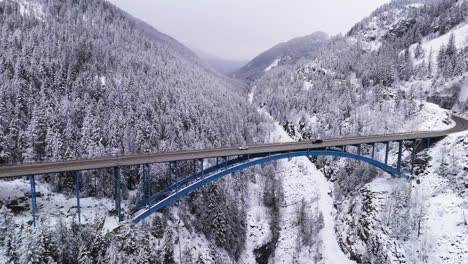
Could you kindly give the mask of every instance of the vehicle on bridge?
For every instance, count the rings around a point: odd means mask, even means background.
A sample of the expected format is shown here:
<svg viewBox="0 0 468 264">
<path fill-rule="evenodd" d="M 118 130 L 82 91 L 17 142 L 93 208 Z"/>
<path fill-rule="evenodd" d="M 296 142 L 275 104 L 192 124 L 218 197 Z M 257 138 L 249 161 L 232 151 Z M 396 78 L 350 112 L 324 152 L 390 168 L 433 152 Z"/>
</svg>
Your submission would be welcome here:
<svg viewBox="0 0 468 264">
<path fill-rule="evenodd" d="M 72 160 L 0 166 L 0 179 L 29 176 L 31 191 L 31 209 L 33 221 L 33 226 L 36 226 L 37 195 L 35 177 L 51 173 L 75 172 L 75 191 L 76 189 L 78 222 L 81 222 L 80 191 L 81 171 L 114 168 L 114 188 L 115 208 L 119 222 L 123 221 L 122 202 L 121 168 L 129 166 L 141 166 L 142 190 L 143 194 L 140 203 L 131 208 L 132 222 L 136 224 L 173 201 L 198 188 L 222 177 L 250 167 L 277 160 L 297 157 L 322 156 L 329 156 L 355 159 L 365 162 L 393 175 L 409 180 L 410 178 L 402 168 L 402 156 L 404 143 L 411 142 L 408 172 L 413 175 L 416 154 L 418 147 L 418 143 L 425 142 L 428 149 L 432 141 L 450 134 L 468 130 L 468 118 L 453 114 L 452 118 L 455 122 L 455 126 L 449 129 L 440 131 L 427 131 L 365 136 L 337 138 L 327 138 L 325 142 L 318 136 L 308 142 L 285 142 L 273 144 L 266 144 L 252 145 L 250 151 L 244 152 L 250 148 L 245 145 L 234 148 L 230 147 L 215 149 L 208 149 L 148 154 L 131 155 L 92 159 Z M 154 194 L 151 189 L 150 166 L 154 163 L 168 163 L 168 183 Z M 194 170 L 184 178 L 180 179 L 180 167 L 177 163 L 183 161 L 192 161 Z M 384 144 L 385 159 L 380 161 L 375 158 L 376 144 Z M 389 164 L 390 151 L 394 143 L 398 143 L 396 163 Z M 361 154 L 362 145 L 371 146 L 371 155 L 367 157 Z M 204 168 L 207 159 L 216 159 L 216 163 L 211 163 L 211 167 Z M 354 147 L 354 151 L 349 150 Z M 220 164 L 219 159 L 223 159 Z"/>
</svg>

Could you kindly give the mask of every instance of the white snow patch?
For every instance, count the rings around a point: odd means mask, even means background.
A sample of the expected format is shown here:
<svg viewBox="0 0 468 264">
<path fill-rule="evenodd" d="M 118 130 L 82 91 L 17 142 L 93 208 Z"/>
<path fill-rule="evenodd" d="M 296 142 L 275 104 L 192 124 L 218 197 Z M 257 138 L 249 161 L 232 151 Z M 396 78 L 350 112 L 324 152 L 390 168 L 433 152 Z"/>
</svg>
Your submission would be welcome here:
<svg viewBox="0 0 468 264">
<path fill-rule="evenodd" d="M 415 3 L 407 5 L 407 7 L 412 8 L 419 8 L 424 7 L 424 4 L 420 3 Z"/>
<path fill-rule="evenodd" d="M 255 86 L 254 85 L 248 95 L 248 101 L 251 105 L 252 104 L 256 88 L 258 87 Z"/>
<path fill-rule="evenodd" d="M 317 252 L 306 248 L 301 248 L 298 257 L 296 252 L 297 248 L 296 245 L 300 230 L 297 222 L 298 208 L 302 200 L 309 204 L 307 209 L 312 206 L 311 202 L 317 201 L 318 210 L 323 214 L 324 226 L 320 233 L 320 239 L 322 243 L 319 251 L 322 255 L 323 259 L 323 263 L 339 264 L 355 262 L 348 259 L 341 250 L 337 242 L 337 238 L 334 230 L 333 201 L 329 194 L 330 190 L 330 186 L 323 174 L 305 157 L 299 157 L 289 160 L 280 160 L 277 165 L 285 172 L 281 176 L 283 188 L 285 206 L 281 207 L 280 212 L 281 217 L 280 222 L 282 228 L 280 232 L 280 237 L 275 252 L 274 263 L 310 263 Z M 263 113 L 275 123 L 275 130 L 270 134 L 270 142 L 291 142 L 293 141 L 278 123 L 274 121 L 270 115 L 261 109 L 258 110 Z"/>
<path fill-rule="evenodd" d="M 44 13 L 43 6 L 40 2 L 36 1 L 18 0 L 13 0 L 18 3 L 20 8 L 20 13 L 22 16 L 26 16 L 31 15 L 38 19 L 42 21 L 44 21 L 45 14 Z"/>
<path fill-rule="evenodd" d="M 174 206 L 171 210 L 172 219 L 168 221 L 168 226 L 173 232 L 174 253 L 173 255 L 177 263 L 193 263 L 198 260 L 204 263 L 214 263 L 210 251 L 210 243 L 205 236 L 187 228 L 179 216 L 179 208 Z M 229 256 L 225 250 L 217 248 L 217 252 L 223 260 L 228 260 Z M 158 240 L 158 245 L 162 246 L 164 242 L 167 238 L 164 237 Z M 191 257 L 187 258 L 188 256 L 184 255 L 189 250 Z M 180 243 L 174 243 L 177 239 Z M 182 262 L 178 262 L 180 258 L 182 258 Z"/>
<path fill-rule="evenodd" d="M 468 23 L 465 23 L 443 35 L 436 38 L 430 40 L 428 39 L 424 40 L 421 44 L 421 46 L 424 52 L 424 57 L 416 61 L 415 60 L 415 64 L 421 64 L 424 60 L 427 64 L 432 49 L 432 59 L 433 65 L 437 65 L 437 57 L 442 45 L 446 46 L 448 44 L 451 34 L 454 34 L 455 40 L 455 44 L 458 49 L 464 48 L 468 46 Z M 417 44 L 413 44 L 410 48 L 414 57 L 414 52 L 416 48 Z"/>
<path fill-rule="evenodd" d="M 461 87 L 461 91 L 459 97 L 459 101 L 462 102 L 466 102 L 468 99 L 468 78 L 462 85 Z"/>
<path fill-rule="evenodd" d="M 458 194 L 453 190 L 457 187 L 462 189 L 463 183 L 466 178 L 467 174 L 462 168 L 468 164 L 468 159 L 466 156 L 466 146 L 468 143 L 468 131 L 450 135 L 430 149 L 429 154 L 432 158 L 428 167 L 429 173 L 421 178 L 421 184 L 412 184 L 415 189 L 424 194 L 420 202 L 424 209 L 421 224 L 421 235 L 418 242 L 427 250 L 427 263 L 468 263 L 468 229 L 464 222 L 468 219 L 467 203 L 466 196 Z M 444 170 L 448 175 L 441 175 L 441 167 L 446 166 L 448 161 L 449 167 Z"/>
<path fill-rule="evenodd" d="M 305 80 L 303 84 L 303 87 L 305 91 L 309 91 L 309 89 L 313 88 L 313 83 L 309 82 L 310 81 Z"/>
<path fill-rule="evenodd" d="M 455 122 L 451 119 L 448 111 L 433 103 L 423 102 L 419 112 L 415 116 L 414 114 L 406 124 L 409 124 L 406 131 L 436 131 L 449 129 L 455 125 Z M 411 124 L 416 124 L 416 127 L 415 127 Z"/>
<path fill-rule="evenodd" d="M 41 196 L 36 198 L 37 204 L 37 221 L 39 225 L 43 224 L 52 226 L 60 220 L 60 218 L 69 223 L 78 221 L 76 195 L 69 196 L 52 192 L 49 184 L 39 181 L 36 177 L 36 192 Z M 106 217 L 106 226 L 110 231 L 117 226 L 112 220 L 117 218 L 108 214 L 114 208 L 114 204 L 112 200 L 104 198 L 100 199 L 92 197 L 80 198 L 81 212 L 81 221 L 83 224 L 90 223 L 94 223 L 98 217 Z M 31 199 L 29 198 L 30 190 L 29 180 L 21 179 L 16 179 L 11 181 L 2 181 L 0 185 L 0 200 L 7 204 L 13 200 L 19 200 L 20 205 L 31 208 Z M 31 209 L 19 212 L 13 219 L 19 223 L 26 223 L 32 221 Z M 123 200 L 122 208 L 126 208 Z M 20 201 L 24 198 L 24 202 Z"/>
<path fill-rule="evenodd" d="M 279 62 L 283 59 L 282 58 L 278 58 L 266 68 L 265 69 L 264 71 L 267 72 L 278 66 Z"/>
<path fill-rule="evenodd" d="M 246 248 L 240 259 L 240 263 L 256 263 L 255 256 L 253 253 L 255 249 L 265 244 L 271 240 L 270 224 L 271 220 L 271 216 L 269 210 L 264 206 L 262 197 L 264 190 L 264 179 L 258 175 L 254 175 L 255 179 L 255 182 L 249 182 L 247 201 L 246 219 L 247 231 Z"/>
<path fill-rule="evenodd" d="M 106 77 L 105 76 L 101 76 L 100 78 L 100 82 L 102 86 L 105 86 L 106 84 Z"/>
</svg>

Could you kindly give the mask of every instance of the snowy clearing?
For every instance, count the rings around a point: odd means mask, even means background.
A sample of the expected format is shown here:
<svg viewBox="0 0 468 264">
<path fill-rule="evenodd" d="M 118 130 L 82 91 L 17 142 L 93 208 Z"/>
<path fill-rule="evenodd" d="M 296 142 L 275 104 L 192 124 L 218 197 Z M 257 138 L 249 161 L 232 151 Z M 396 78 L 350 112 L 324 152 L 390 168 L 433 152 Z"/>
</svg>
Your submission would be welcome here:
<svg viewBox="0 0 468 264">
<path fill-rule="evenodd" d="M 280 61 L 282 60 L 282 58 L 278 58 L 266 68 L 265 67 L 264 71 L 267 72 L 278 66 Z"/>
<path fill-rule="evenodd" d="M 437 66 L 437 56 L 442 46 L 446 46 L 448 43 L 451 35 L 453 34 L 455 38 L 455 44 L 458 49 L 462 49 L 468 45 L 468 22 L 459 26 L 447 33 L 443 35 L 436 38 L 430 40 L 428 39 L 424 40 L 421 45 L 424 53 L 424 57 L 414 62 L 418 64 L 422 63 L 423 61 L 428 62 L 432 50 L 432 62 Z M 410 48 L 414 58 L 414 52 L 416 48 L 417 44 L 413 44 Z"/>
</svg>

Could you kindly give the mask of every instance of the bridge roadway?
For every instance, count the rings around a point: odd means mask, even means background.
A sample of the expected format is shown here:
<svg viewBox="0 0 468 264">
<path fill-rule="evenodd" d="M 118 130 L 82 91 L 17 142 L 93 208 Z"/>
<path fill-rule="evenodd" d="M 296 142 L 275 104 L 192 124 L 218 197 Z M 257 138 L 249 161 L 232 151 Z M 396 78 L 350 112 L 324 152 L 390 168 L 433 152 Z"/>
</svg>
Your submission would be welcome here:
<svg viewBox="0 0 468 264">
<path fill-rule="evenodd" d="M 271 153 L 277 153 L 293 151 L 310 150 L 328 147 L 336 147 L 346 145 L 353 145 L 405 140 L 442 137 L 454 133 L 468 130 L 468 119 L 462 116 L 452 115 L 452 119 L 456 122 L 455 126 L 447 130 L 439 131 L 430 131 L 414 132 L 380 135 L 325 139 L 319 144 L 312 144 L 309 142 L 298 142 L 267 144 L 249 145 L 247 150 L 241 150 L 237 147 L 218 148 L 150 154 L 141 154 L 100 158 L 38 163 L 7 165 L 0 166 L 0 179 L 5 178 L 22 176 L 39 175 L 43 174 L 106 168 L 121 166 L 125 166 L 167 162 L 176 161 L 191 160 L 252 154 Z"/>
</svg>

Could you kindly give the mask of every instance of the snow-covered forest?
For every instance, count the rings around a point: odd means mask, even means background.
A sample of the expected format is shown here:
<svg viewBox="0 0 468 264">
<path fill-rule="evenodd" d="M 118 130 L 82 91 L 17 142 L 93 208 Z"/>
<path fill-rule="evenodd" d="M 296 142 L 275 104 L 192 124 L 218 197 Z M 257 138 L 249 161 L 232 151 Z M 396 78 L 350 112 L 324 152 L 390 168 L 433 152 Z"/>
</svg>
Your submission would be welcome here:
<svg viewBox="0 0 468 264">
<path fill-rule="evenodd" d="M 328 37 L 322 32 L 280 44 L 259 55 L 231 77 L 214 72 L 191 51 L 175 40 L 103 0 L 0 0 L 0 165 L 232 146 L 270 142 L 301 141 L 309 139 L 444 129 L 451 126 L 448 109 L 463 113 L 468 110 L 468 2 L 464 0 L 395 0 L 379 8 L 349 30 L 348 34 Z M 83 224 L 77 224 L 74 203 L 74 175 L 70 173 L 50 174 L 38 177 L 39 228 L 31 228 L 29 192 L 26 178 L 0 181 L 0 263 L 398 263 L 465 263 L 468 259 L 467 195 L 468 173 L 467 132 L 440 140 L 418 154 L 415 178 L 408 183 L 357 161 L 334 158 L 304 158 L 273 162 L 230 175 L 198 189 L 137 225 L 117 225 L 112 202 L 114 191 L 112 170 L 91 170 L 82 173 Z M 141 198 L 141 167 L 131 166 L 122 170 L 124 214 Z M 167 164 L 152 164 L 150 170 L 152 192 L 167 185 Z M 180 162 L 180 178 L 192 174 L 192 162 Z M 403 168 L 407 171 L 409 152 L 404 152 Z M 384 154 L 383 146 L 378 146 L 376 156 L 381 159 Z"/>
</svg>

